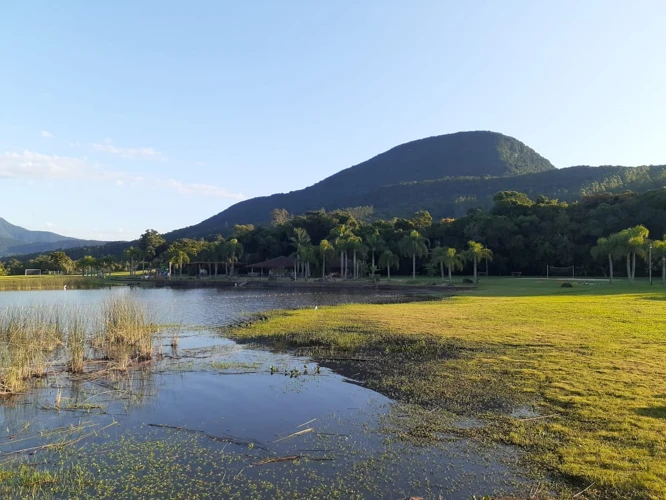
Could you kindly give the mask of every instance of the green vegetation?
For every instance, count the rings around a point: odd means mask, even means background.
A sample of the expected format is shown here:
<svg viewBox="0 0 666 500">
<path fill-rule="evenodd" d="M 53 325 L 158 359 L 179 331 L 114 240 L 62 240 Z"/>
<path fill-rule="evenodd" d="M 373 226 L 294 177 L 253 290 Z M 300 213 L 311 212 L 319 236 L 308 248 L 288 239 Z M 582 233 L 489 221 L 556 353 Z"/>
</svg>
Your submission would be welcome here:
<svg viewBox="0 0 666 500">
<path fill-rule="evenodd" d="M 517 446 L 525 450 L 530 465 L 563 481 L 563 496 L 590 486 L 585 495 L 592 498 L 660 498 L 666 490 L 665 409 L 666 379 L 666 345 L 661 341 L 666 325 L 663 309 L 666 298 L 662 289 L 638 281 L 633 285 L 587 284 L 579 280 L 573 288 L 560 288 L 558 282 L 507 278 L 483 280 L 483 286 L 466 295 L 440 301 L 392 305 L 350 305 L 314 310 L 287 311 L 270 314 L 269 319 L 232 331 L 238 339 L 275 342 L 306 348 L 317 357 L 363 358 L 356 366 L 372 388 L 402 400 L 428 409 L 429 414 L 481 419 L 483 426 L 458 426 L 448 418 L 429 418 L 427 436 L 448 433 Z"/>
<path fill-rule="evenodd" d="M 251 264 L 279 257 L 291 256 L 295 278 L 324 277 L 334 272 L 347 279 L 376 278 L 380 268 L 388 275 L 390 270 L 411 271 L 413 281 L 419 275 L 443 275 L 444 267 L 448 268 L 450 282 L 454 271 L 459 271 L 479 277 L 478 266 L 486 263 L 484 274 L 499 275 L 545 275 L 547 267 L 568 267 L 578 275 L 636 278 L 664 269 L 663 248 L 659 238 L 666 233 L 666 189 L 636 195 L 632 193 L 590 196 L 573 205 L 541 196 L 533 200 L 523 193 L 508 191 L 496 193 L 491 211 L 474 210 L 462 218 L 434 220 L 429 212 L 421 209 L 408 218 L 362 221 L 343 211 L 328 212 L 318 211 L 292 217 L 279 210 L 271 226 L 238 225 L 233 228 L 227 239 L 218 234 L 210 240 L 181 239 L 169 242 L 152 229 L 146 231 L 137 245 L 122 251 L 118 260 L 110 256 L 94 257 L 84 254 L 74 261 L 77 250 L 41 255 L 23 260 L 10 259 L 3 266 L 10 274 L 22 274 L 27 267 L 63 273 L 72 268 L 80 269 L 83 276 L 105 277 L 113 272 L 128 271 L 131 276 L 136 274 L 140 262 L 142 271 L 158 268 L 161 275 L 217 277 L 223 272 L 228 277 L 249 271 Z M 452 256 L 446 256 L 443 249 L 450 249 Z M 615 266 L 620 262 L 626 262 L 627 266 Z"/>
</svg>

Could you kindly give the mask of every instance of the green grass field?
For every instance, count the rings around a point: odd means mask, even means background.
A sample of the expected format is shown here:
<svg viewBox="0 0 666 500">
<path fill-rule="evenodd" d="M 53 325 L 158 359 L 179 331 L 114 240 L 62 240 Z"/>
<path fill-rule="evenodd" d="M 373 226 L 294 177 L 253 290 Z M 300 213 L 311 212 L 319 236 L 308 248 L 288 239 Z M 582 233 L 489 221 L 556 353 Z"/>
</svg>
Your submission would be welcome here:
<svg viewBox="0 0 666 500">
<path fill-rule="evenodd" d="M 0 276 L 0 291 L 21 290 L 37 290 L 62 289 L 66 284 L 69 289 L 84 289 L 95 288 L 109 284 L 107 280 L 89 277 L 83 277 L 79 275 L 42 275 L 40 276 L 32 275 L 30 276 Z"/>
<path fill-rule="evenodd" d="M 459 296 L 432 302 L 386 305 L 350 305 L 274 313 L 268 319 L 231 332 L 239 338 L 284 343 L 321 351 L 378 356 L 385 370 L 367 368 L 368 386 L 404 401 L 458 415 L 483 418 L 486 427 L 465 430 L 456 428 L 446 419 L 430 421 L 432 430 L 462 434 L 483 440 L 520 446 L 529 458 L 529 466 L 558 480 L 560 494 L 565 497 L 590 486 L 580 498 L 666 498 L 666 291 L 660 284 L 608 282 L 575 280 L 574 288 L 562 288 L 557 280 L 484 278 L 478 288 Z M 534 409 L 538 418 L 521 418 L 510 412 L 520 406 Z"/>
</svg>

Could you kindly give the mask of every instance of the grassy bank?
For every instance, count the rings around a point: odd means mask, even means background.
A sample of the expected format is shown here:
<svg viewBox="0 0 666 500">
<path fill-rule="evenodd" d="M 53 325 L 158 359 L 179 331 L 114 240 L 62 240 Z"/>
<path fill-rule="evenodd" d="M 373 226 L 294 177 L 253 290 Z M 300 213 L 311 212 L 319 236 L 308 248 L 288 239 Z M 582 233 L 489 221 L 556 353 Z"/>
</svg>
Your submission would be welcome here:
<svg viewBox="0 0 666 500">
<path fill-rule="evenodd" d="M 400 399 L 432 410 L 427 413 L 481 418 L 487 425 L 462 429 L 449 418 L 428 418 L 409 432 L 425 436 L 444 431 L 519 446 L 527 452 L 529 464 L 564 481 L 565 487 L 559 492 L 565 497 L 590 486 L 579 498 L 666 498 L 666 362 L 666 294 L 661 286 L 577 282 L 572 288 L 561 288 L 557 281 L 486 279 L 476 292 L 435 302 L 388 305 L 354 305 L 274 313 L 266 320 L 232 332 L 239 338 L 275 342 L 306 348 L 323 359 L 357 358 L 354 370 L 364 375 L 370 387 Z"/>
</svg>

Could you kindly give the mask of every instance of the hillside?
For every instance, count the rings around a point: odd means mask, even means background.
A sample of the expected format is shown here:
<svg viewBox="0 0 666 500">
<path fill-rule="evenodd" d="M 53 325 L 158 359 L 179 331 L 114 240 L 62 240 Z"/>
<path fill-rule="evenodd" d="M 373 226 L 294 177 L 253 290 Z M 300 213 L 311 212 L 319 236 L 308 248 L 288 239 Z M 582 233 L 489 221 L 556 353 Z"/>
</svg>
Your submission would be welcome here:
<svg viewBox="0 0 666 500">
<path fill-rule="evenodd" d="M 11 255 L 18 255 L 72 248 L 83 246 L 105 244 L 101 241 L 89 240 L 84 240 L 63 236 L 55 233 L 44 231 L 32 231 L 12 224 L 0 216 L 0 257 Z"/>
<path fill-rule="evenodd" d="M 225 232 L 236 224 L 247 223 L 264 223 L 269 221 L 271 211 L 275 208 L 284 208 L 293 214 L 321 208 L 331 209 L 351 206 L 347 200 L 359 200 L 354 205 L 372 205 L 373 194 L 383 187 L 403 183 L 464 176 L 509 178 L 557 170 L 550 162 L 518 140 L 495 132 L 462 132 L 417 140 L 395 147 L 364 162 L 341 171 L 307 188 L 301 190 L 243 201 L 196 225 L 169 233 L 169 238 L 206 236 L 215 232 Z"/>
</svg>

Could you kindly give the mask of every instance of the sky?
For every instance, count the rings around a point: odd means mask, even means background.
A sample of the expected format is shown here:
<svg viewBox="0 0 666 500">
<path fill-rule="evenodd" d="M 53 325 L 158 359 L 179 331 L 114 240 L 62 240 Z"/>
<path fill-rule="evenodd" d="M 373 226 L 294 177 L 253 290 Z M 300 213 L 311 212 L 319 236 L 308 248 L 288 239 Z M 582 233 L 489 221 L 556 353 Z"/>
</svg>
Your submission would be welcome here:
<svg viewBox="0 0 666 500">
<path fill-rule="evenodd" d="M 560 167 L 576 165 L 637 165 L 666 163 L 666 29 L 666 2 L 639 0 L 532 1 L 365 0 L 361 2 L 264 1 L 244 2 L 221 1 L 117 0 L 110 2 L 32 0 L 28 2 L 4 2 L 0 8 L 0 217 L 23 227 L 87 239 L 131 240 L 150 227 L 163 232 L 197 223 L 244 199 L 300 189 L 409 140 L 466 130 L 494 130 L 517 138 Z"/>
</svg>

